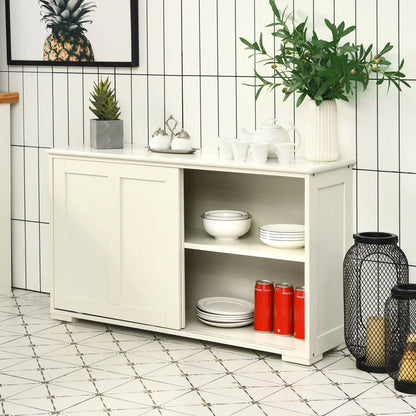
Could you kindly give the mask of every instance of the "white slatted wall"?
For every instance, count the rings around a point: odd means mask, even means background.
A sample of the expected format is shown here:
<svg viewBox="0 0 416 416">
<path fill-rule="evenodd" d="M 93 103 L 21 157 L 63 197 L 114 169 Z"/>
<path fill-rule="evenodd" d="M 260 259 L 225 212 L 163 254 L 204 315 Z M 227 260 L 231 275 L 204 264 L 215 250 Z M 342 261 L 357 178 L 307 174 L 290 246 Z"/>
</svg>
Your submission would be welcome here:
<svg viewBox="0 0 416 416">
<path fill-rule="evenodd" d="M 292 100 L 283 103 L 279 92 L 263 96 L 255 103 L 253 89 L 242 84 L 253 82 L 253 63 L 237 38 L 241 36 L 253 39 L 273 19 L 267 0 L 139 0 L 139 44 L 140 66 L 136 68 L 107 68 L 8 66 L 6 62 L 5 22 L 4 0 L 0 2 L 0 91 L 16 91 L 20 93 L 20 102 L 12 108 L 12 191 L 13 283 L 15 287 L 48 292 L 50 255 L 47 158 L 44 149 L 54 146 L 88 143 L 90 115 L 88 97 L 93 82 L 101 75 L 108 75 L 115 84 L 125 123 L 126 141 L 145 146 L 150 134 L 159 127 L 170 114 L 174 115 L 192 136 L 196 147 L 215 149 L 217 135 L 234 137 L 242 127 L 252 129 L 266 118 L 277 116 L 284 125 L 293 120 L 301 132 L 306 130 L 304 106 L 296 109 Z M 339 103 L 340 138 L 343 154 L 356 155 L 356 231 L 380 230 L 396 233 L 411 265 L 412 280 L 416 282 L 416 214 L 416 146 L 415 142 L 416 60 L 414 35 L 416 4 L 413 0 L 283 0 L 276 3 L 282 8 L 287 5 L 300 19 L 308 15 L 310 24 L 321 34 L 323 18 L 357 25 L 357 31 L 350 40 L 382 46 L 388 41 L 396 45 L 389 57 L 396 63 L 404 56 L 406 63 L 404 71 L 413 87 L 401 94 L 392 88 L 388 95 L 384 86 L 377 88 L 373 80 L 366 93 L 348 103 Z"/>
</svg>

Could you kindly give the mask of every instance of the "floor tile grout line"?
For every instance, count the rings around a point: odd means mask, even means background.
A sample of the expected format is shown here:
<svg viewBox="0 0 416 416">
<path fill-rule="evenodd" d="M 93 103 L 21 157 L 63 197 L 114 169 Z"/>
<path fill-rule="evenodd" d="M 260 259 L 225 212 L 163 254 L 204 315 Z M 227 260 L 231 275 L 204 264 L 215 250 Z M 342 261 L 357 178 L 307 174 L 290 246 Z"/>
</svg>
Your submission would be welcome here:
<svg viewBox="0 0 416 416">
<path fill-rule="evenodd" d="M 80 368 L 84 368 L 87 372 L 89 376 L 89 380 L 93 385 L 96 391 L 96 395 L 94 396 L 99 397 L 99 398 L 102 404 L 103 404 L 104 410 L 108 416 L 111 416 L 111 413 L 109 411 L 102 398 L 102 394 L 101 394 L 89 369 L 89 367 L 85 362 L 84 357 L 83 359 L 83 354 L 79 349 L 77 343 L 74 339 L 72 335 L 72 333 L 68 327 L 68 324 L 64 322 L 63 325 L 65 328 L 68 335 L 71 340 L 71 344 L 74 345 L 75 349 L 77 350 L 77 354 L 80 358 L 83 364 L 84 365 Z M 67 410 L 71 408 L 71 407 L 75 407 L 77 404 L 74 405 L 69 407 L 62 410 Z M 91 398 L 88 399 L 84 401 L 87 401 L 91 399 Z M 77 371 L 79 370 L 74 370 Z"/>
<path fill-rule="evenodd" d="M 143 378 L 137 372 L 133 364 L 130 360 L 127 355 L 127 351 L 125 351 L 120 347 L 119 342 L 114 336 L 112 329 L 107 325 L 106 326 L 108 331 L 112 337 L 118 348 L 120 353 L 123 354 L 126 359 L 127 363 L 135 374 L 135 379 L 139 380 L 144 389 L 143 391 L 148 395 L 151 400 L 153 404 L 153 409 L 158 410 L 159 414 L 163 414 L 160 411 L 159 407 L 154 399 L 151 394 L 151 391 L 148 390 L 146 386 L 143 382 Z"/>
<path fill-rule="evenodd" d="M 256 404 L 258 408 L 262 411 L 265 416 L 267 416 L 267 414 L 263 408 L 260 405 L 251 395 L 247 390 L 245 386 L 241 385 L 241 384 L 235 376 L 233 371 L 230 372 L 224 364 L 222 359 L 218 358 L 214 351 L 213 353 L 213 348 L 209 348 L 210 353 L 211 353 L 216 360 L 222 365 L 226 372 L 226 374 L 231 375 L 238 385 L 245 393 L 250 398 L 251 402 L 252 405 Z M 256 353 L 259 359 L 259 357 L 257 351 Z"/>
<path fill-rule="evenodd" d="M 199 389 L 196 387 L 194 385 L 189 378 L 189 377 L 180 367 L 177 360 L 175 360 L 169 352 L 169 349 L 166 349 L 161 342 L 164 340 L 157 337 L 156 338 L 157 342 L 161 345 L 162 349 L 166 352 L 171 359 L 172 364 L 174 363 L 190 385 L 191 387 L 190 391 L 194 391 L 201 399 L 203 403 L 214 416 L 215 416 L 210 406 L 209 405 L 200 393 Z"/>
<path fill-rule="evenodd" d="M 316 412 L 311 406 L 308 402 L 308 401 L 302 398 L 298 393 L 293 386 L 293 383 L 287 384 L 284 379 L 280 376 L 280 372 L 278 370 L 274 370 L 267 361 L 265 361 L 266 365 L 268 365 L 271 370 L 281 378 L 285 385 L 286 386 L 288 387 L 299 397 L 300 401 L 304 402 L 317 416 L 319 416 Z M 311 375 L 309 374 L 303 378 L 299 379 L 298 381 L 308 377 Z M 315 368 L 316 372 L 315 373 L 319 371 Z"/>
<path fill-rule="evenodd" d="M 33 352 L 33 357 L 36 361 L 39 370 L 42 377 L 43 381 L 42 385 L 44 385 L 47 391 L 48 395 L 47 397 L 50 401 L 54 410 L 52 414 L 57 414 L 57 410 L 54 401 L 50 392 L 48 384 L 43 370 L 39 361 L 39 359 L 37 353 L 35 349 L 35 345 L 32 342 L 31 335 L 27 329 L 27 325 L 24 319 L 24 314 L 22 314 L 18 300 L 19 299 L 13 295 L 13 297 L 16 304 L 17 309 L 19 312 L 19 316 L 21 317 L 22 323 L 25 329 L 26 335 L 28 339 Z"/>
</svg>

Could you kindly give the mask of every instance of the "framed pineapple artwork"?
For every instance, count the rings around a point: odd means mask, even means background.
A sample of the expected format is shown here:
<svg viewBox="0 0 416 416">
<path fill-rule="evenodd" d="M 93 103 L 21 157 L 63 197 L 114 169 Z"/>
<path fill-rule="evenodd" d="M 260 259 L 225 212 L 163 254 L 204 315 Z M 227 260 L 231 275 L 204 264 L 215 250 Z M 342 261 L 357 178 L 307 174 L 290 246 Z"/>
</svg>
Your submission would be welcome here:
<svg viewBox="0 0 416 416">
<path fill-rule="evenodd" d="M 109 66 L 138 66 L 138 0 L 6 0 L 7 58 L 8 65 L 46 65 Z"/>
</svg>

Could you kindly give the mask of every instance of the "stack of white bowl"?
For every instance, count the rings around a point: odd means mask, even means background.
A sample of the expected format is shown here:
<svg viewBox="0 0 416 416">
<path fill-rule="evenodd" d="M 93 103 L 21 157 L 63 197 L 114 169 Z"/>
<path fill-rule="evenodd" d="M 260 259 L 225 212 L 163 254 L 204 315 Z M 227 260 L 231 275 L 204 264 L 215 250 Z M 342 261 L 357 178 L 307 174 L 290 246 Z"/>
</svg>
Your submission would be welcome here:
<svg viewBox="0 0 416 416">
<path fill-rule="evenodd" d="M 305 246 L 305 226 L 300 224 L 267 224 L 259 227 L 259 236 L 261 241 L 266 244 L 273 247 L 282 248 L 297 248 Z"/>
<path fill-rule="evenodd" d="M 239 327 L 249 325 L 254 321 L 254 304 L 243 299 L 228 297 L 208 297 L 198 300 L 198 301 L 195 307 L 196 315 L 200 321 L 208 325 L 219 327 Z"/>
<path fill-rule="evenodd" d="M 236 240 L 241 236 L 247 233 L 250 229 L 252 217 L 248 212 L 239 210 L 218 209 L 220 210 L 211 210 L 203 212 L 201 216 L 203 226 L 206 232 L 218 240 Z"/>
</svg>

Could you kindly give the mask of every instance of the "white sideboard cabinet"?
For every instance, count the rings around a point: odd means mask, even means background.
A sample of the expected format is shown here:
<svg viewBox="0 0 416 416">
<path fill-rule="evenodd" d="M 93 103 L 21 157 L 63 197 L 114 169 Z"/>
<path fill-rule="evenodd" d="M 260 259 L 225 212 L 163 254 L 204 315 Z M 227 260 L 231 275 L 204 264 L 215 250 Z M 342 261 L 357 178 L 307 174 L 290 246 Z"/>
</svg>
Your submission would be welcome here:
<svg viewBox="0 0 416 416">
<path fill-rule="evenodd" d="M 132 147 L 119 150 L 99 151 L 88 148 L 49 149 L 50 165 L 53 266 L 51 300 L 51 316 L 61 320 L 88 319 L 265 351 L 280 354 L 283 360 L 309 365 L 321 359 L 323 353 L 343 343 L 342 260 L 352 241 L 352 159 L 326 163 L 299 161 L 291 165 L 282 165 L 273 160 L 263 165 L 219 161 L 215 153 L 198 152 L 190 155 L 160 154 Z M 194 308 L 198 299 L 210 296 L 232 296 L 254 301 L 254 284 L 259 278 L 305 286 L 305 340 L 255 331 L 252 325 L 240 328 L 222 328 L 205 325 L 196 318 Z M 246 210 L 253 215 L 252 226 L 248 234 L 235 241 L 218 241 L 204 233 L 200 217 L 202 211 L 221 208 Z M 264 245 L 257 237 L 258 226 L 271 223 L 305 223 L 305 248 L 279 249 Z"/>
</svg>

